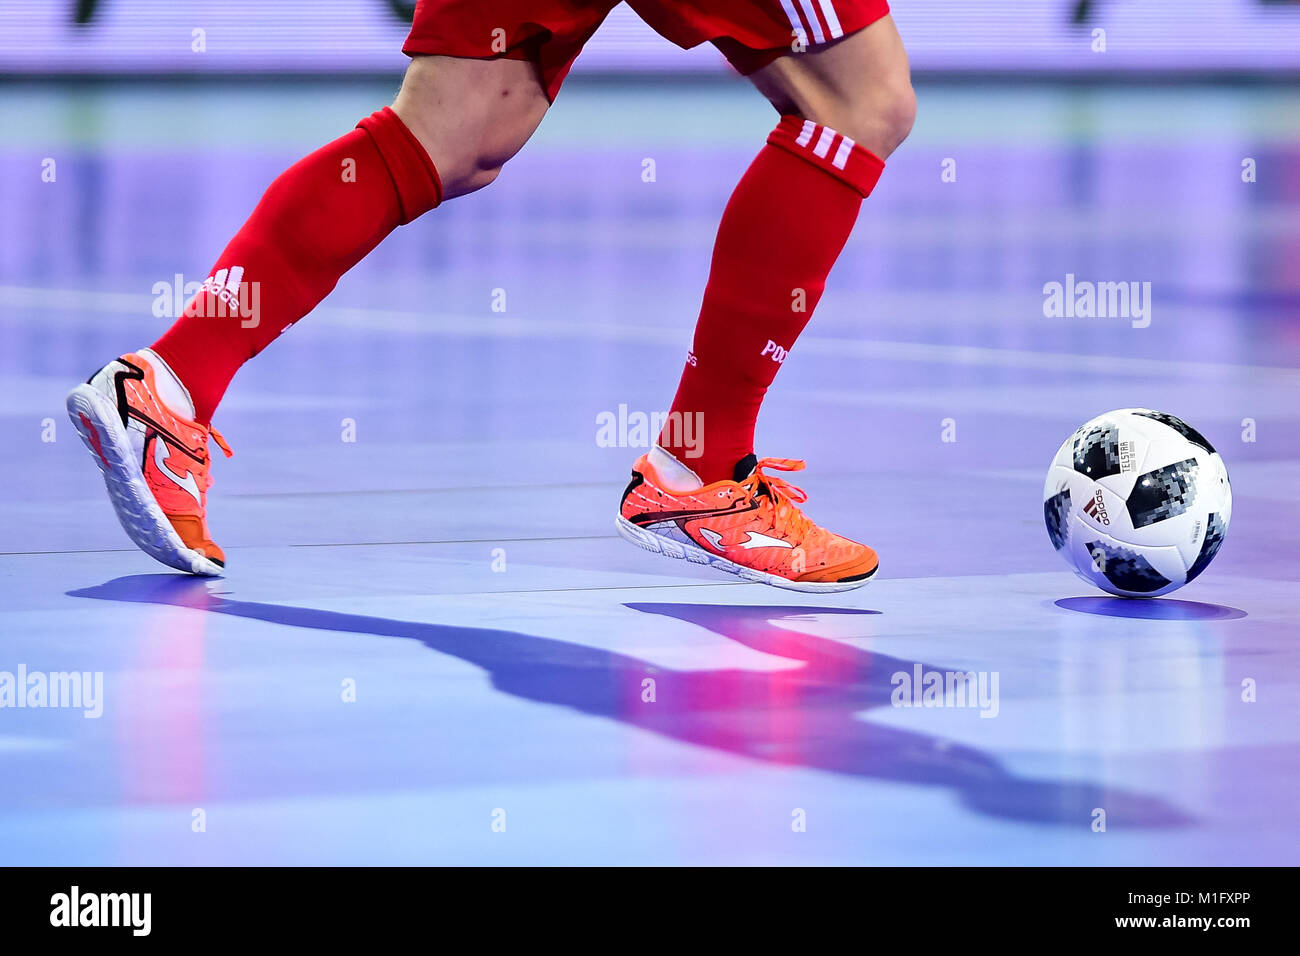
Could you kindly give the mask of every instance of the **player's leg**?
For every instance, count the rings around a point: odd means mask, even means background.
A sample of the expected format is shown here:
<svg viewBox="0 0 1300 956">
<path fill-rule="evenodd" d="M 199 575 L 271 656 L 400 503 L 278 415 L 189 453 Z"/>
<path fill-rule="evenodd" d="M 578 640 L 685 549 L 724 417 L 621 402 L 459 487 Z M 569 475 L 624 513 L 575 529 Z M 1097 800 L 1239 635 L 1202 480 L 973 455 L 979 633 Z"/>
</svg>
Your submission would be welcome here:
<svg viewBox="0 0 1300 956">
<path fill-rule="evenodd" d="M 227 246 L 212 269 L 214 277 L 239 270 L 240 282 L 227 281 L 227 289 L 237 293 L 242 284 L 257 283 L 257 315 L 212 321 L 230 301 L 209 290 L 195 299 L 187 313 L 153 346 L 191 392 L 198 422 L 205 425 L 237 369 L 312 309 L 333 289 L 339 278 L 400 225 L 408 223 L 443 202 L 487 186 L 534 132 L 549 104 L 532 63 L 513 59 L 480 60 L 438 56 L 414 57 L 394 105 L 362 119 L 357 128 L 299 161 L 273 182 L 244 226 Z"/>
<path fill-rule="evenodd" d="M 209 470 L 208 440 L 212 413 L 238 368 L 315 307 L 345 273 L 395 229 L 447 200 L 486 186 L 536 129 L 549 104 L 535 65 L 527 60 L 419 56 L 412 61 L 395 104 L 363 119 L 355 129 L 300 160 L 272 183 L 247 221 L 222 252 L 205 284 L 183 315 L 153 346 L 114 361 L 69 395 L 68 408 L 75 426 L 96 458 L 122 525 L 140 548 L 170 566 L 197 573 L 219 574 L 225 557 L 209 536 L 205 517 Z"/>
<path fill-rule="evenodd" d="M 862 203 L 882 173 L 885 159 L 909 133 L 915 109 L 906 56 L 892 20 L 887 15 L 841 40 L 779 57 L 750 76 L 783 117 L 732 195 L 719 228 L 711 270 L 690 355 L 658 446 L 638 464 L 620 516 L 620 531 L 641 546 L 716 565 L 754 580 L 807 590 L 835 590 L 860 584 L 874 573 L 878 561 L 871 549 L 815 526 L 796 508 L 803 494 L 756 467 L 753 445 L 755 424 L 764 395 L 814 311 L 830 271 L 848 239 Z M 766 467 L 798 469 L 802 464 L 775 459 Z"/>
<path fill-rule="evenodd" d="M 764 394 L 818 303 L 828 274 L 847 240 L 865 196 L 871 192 L 887 158 L 909 132 L 915 109 L 906 56 L 891 17 L 885 17 L 838 43 L 779 58 L 750 77 L 781 113 L 780 123 L 733 193 L 720 225 L 711 272 L 692 349 L 694 362 L 686 365 L 674 410 L 704 414 L 703 455 L 688 463 L 705 482 L 729 476 L 736 462 L 751 452 L 755 420 Z M 676 435 L 665 435 L 670 450 L 686 452 Z"/>
</svg>

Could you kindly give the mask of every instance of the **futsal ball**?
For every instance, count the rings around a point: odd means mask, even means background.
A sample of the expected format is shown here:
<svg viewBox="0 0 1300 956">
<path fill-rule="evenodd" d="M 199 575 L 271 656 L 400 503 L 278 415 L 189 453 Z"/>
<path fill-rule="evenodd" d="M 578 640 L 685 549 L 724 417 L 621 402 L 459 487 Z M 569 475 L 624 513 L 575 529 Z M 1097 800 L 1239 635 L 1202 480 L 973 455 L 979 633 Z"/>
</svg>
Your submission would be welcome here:
<svg viewBox="0 0 1300 956">
<path fill-rule="evenodd" d="M 1051 464 L 1044 488 L 1044 516 L 1051 543 L 1079 576 L 1105 591 L 1125 597 L 1153 597 L 1171 592 L 1202 574 L 1222 544 L 1231 517 L 1231 493 L 1227 471 L 1219 454 L 1200 433 L 1172 415 L 1147 409 L 1131 408 L 1109 412 L 1085 423 L 1062 444 Z"/>
</svg>

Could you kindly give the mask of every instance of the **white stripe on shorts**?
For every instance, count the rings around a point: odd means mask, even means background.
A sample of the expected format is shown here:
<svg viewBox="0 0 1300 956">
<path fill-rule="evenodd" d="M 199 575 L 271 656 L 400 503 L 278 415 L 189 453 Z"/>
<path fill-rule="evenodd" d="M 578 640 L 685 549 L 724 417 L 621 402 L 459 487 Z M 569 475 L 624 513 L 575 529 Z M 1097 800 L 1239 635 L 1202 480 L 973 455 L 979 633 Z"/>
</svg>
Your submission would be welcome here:
<svg viewBox="0 0 1300 956">
<path fill-rule="evenodd" d="M 792 4 L 791 0 L 781 0 L 782 7 L 787 16 L 790 21 L 794 34 L 799 37 L 806 40 L 806 31 L 797 13 Z"/>
<path fill-rule="evenodd" d="M 820 22 L 812 5 L 812 0 L 800 0 L 800 4 L 806 16 L 815 43 L 824 43 L 826 39 L 825 35 L 822 30 Z"/>
<path fill-rule="evenodd" d="M 843 36 L 844 32 L 833 5 L 833 0 L 818 0 L 821 9 L 830 32 L 832 38 L 839 38 Z"/>
</svg>

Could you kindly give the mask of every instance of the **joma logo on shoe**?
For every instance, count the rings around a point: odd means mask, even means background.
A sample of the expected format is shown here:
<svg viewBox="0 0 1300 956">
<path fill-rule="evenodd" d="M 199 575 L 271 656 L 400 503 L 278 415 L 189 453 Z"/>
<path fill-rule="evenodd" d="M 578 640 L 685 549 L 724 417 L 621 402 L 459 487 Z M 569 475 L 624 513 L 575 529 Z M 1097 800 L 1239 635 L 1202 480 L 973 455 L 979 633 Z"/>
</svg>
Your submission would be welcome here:
<svg viewBox="0 0 1300 956">
<path fill-rule="evenodd" d="M 761 547 L 773 547 L 789 549 L 793 548 L 792 542 L 774 538 L 758 532 L 746 532 L 744 540 L 738 542 L 733 546 L 746 550 L 750 550 Z M 720 551 L 726 551 L 728 546 L 722 544 L 722 535 L 712 529 L 705 527 L 700 527 L 699 532 L 714 548 Z"/>
</svg>

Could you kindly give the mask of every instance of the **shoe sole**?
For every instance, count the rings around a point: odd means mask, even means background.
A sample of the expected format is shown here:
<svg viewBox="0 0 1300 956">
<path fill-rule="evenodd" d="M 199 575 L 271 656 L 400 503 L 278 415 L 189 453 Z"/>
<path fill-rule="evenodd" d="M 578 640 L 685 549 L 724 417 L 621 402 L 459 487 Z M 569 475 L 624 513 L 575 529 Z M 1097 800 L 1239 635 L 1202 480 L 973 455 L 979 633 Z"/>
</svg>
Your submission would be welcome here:
<svg viewBox="0 0 1300 956">
<path fill-rule="evenodd" d="M 749 568 L 708 552 L 697 546 L 685 544 L 640 528 L 620 515 L 616 515 L 616 528 L 621 537 L 647 551 L 709 567 L 735 575 L 746 581 L 764 584 L 787 590 L 809 593 L 841 592 L 861 587 L 873 578 L 877 569 L 857 580 L 830 582 L 805 582 L 795 581 L 770 573 Z"/>
<path fill-rule="evenodd" d="M 134 544 L 151 557 L 174 569 L 201 576 L 221 576 L 224 572 L 222 567 L 199 552 L 185 545 L 150 492 L 114 403 L 90 385 L 80 385 L 69 393 L 65 404 L 72 423 L 103 475 L 105 486 L 120 523 Z"/>
</svg>

